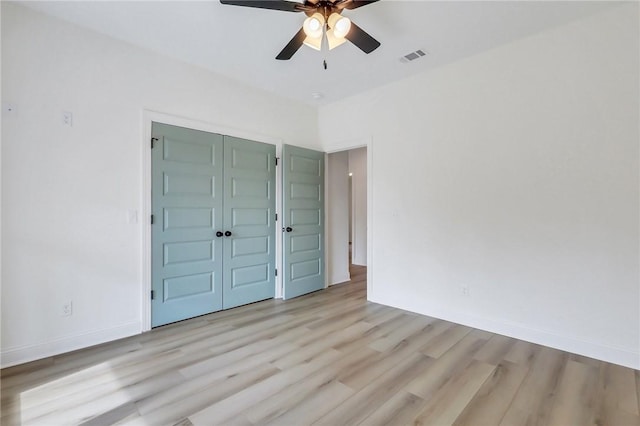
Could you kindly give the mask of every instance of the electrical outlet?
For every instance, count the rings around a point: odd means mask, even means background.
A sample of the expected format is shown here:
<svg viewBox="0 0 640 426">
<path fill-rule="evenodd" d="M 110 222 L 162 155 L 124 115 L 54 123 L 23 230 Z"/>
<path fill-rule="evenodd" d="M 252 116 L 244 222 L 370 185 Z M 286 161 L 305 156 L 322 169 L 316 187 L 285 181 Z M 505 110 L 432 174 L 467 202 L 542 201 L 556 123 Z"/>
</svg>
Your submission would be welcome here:
<svg viewBox="0 0 640 426">
<path fill-rule="evenodd" d="M 72 301 L 70 300 L 63 303 L 62 308 L 62 316 L 71 316 L 73 312 L 73 308 Z"/>
<path fill-rule="evenodd" d="M 462 295 L 467 296 L 471 295 L 470 294 L 470 290 L 468 285 L 461 285 L 460 287 L 460 291 Z"/>
</svg>

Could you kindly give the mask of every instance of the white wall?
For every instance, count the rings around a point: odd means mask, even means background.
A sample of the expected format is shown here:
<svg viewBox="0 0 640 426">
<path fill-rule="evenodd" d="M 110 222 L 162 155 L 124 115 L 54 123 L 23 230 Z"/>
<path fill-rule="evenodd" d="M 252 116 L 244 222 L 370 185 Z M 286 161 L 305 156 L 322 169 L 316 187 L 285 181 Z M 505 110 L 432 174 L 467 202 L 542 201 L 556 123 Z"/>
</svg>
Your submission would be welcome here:
<svg viewBox="0 0 640 426">
<path fill-rule="evenodd" d="M 352 174 L 352 203 L 351 207 L 352 221 L 352 264 L 366 266 L 367 264 L 367 152 L 366 148 L 358 148 L 349 151 L 349 170 Z"/>
<path fill-rule="evenodd" d="M 327 225 L 326 229 L 328 240 L 326 254 L 329 274 L 328 279 L 329 285 L 350 281 L 349 264 L 349 219 L 348 215 L 349 207 L 348 187 L 349 181 L 348 171 L 349 167 L 349 154 L 346 150 L 342 152 L 327 154 L 327 191 L 326 204 Z"/>
<path fill-rule="evenodd" d="M 2 186 L 3 188 L 2 179 L 2 137 L 0 137 L 0 242 L 2 241 L 2 198 Z M 2 244 L 0 243 L 0 321 L 1 319 L 2 293 L 2 258 Z M 0 6 L 0 35 L 2 31 L 2 9 Z M 2 55 L 0 55 L 0 82 L 2 79 Z M 4 99 L 2 96 L 2 86 L 0 83 L 0 101 Z M 0 119 L 0 136 L 2 133 L 2 125 L 3 119 Z M 0 343 L 2 340 L 2 330 L 0 326 Z M 0 358 L 0 365 L 1 363 L 1 356 Z M 4 106 L 2 106 L 2 107 L 4 111 Z"/>
<path fill-rule="evenodd" d="M 2 2 L 2 101 L 17 104 L 19 113 L 3 117 L 2 138 L 2 256 L 2 366 L 6 366 L 136 333 L 142 328 L 141 294 L 142 258 L 142 223 L 128 223 L 129 210 L 141 211 L 145 195 L 142 188 L 143 110 L 151 110 L 211 123 L 245 134 L 249 133 L 316 149 L 317 117 L 315 109 L 255 90 L 205 71 L 97 34 L 15 5 Z M 61 305 L 68 300 L 73 300 L 73 316 L 61 317 Z M 73 127 L 66 127 L 61 123 L 62 110 L 73 112 Z"/>
<path fill-rule="evenodd" d="M 322 143 L 336 150 L 339 141 L 371 136 L 372 233 L 374 273 L 370 300 L 634 367 L 640 369 L 639 218 L 639 57 L 638 3 L 632 3 L 483 53 L 449 65 L 319 109 L 319 126 Z M 462 295 L 461 286 L 469 286 L 470 296 Z"/>
</svg>

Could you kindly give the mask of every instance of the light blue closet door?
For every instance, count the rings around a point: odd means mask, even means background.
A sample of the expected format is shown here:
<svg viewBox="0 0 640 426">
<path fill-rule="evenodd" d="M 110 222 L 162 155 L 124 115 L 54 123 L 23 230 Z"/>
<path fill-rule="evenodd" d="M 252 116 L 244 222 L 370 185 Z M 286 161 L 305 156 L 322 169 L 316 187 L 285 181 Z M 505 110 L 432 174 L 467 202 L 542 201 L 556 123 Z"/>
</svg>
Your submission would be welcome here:
<svg viewBox="0 0 640 426">
<path fill-rule="evenodd" d="M 288 299 L 325 288 L 324 261 L 324 153 L 284 144 L 282 153 L 283 183 L 283 274 L 284 299 Z"/>
<path fill-rule="evenodd" d="M 205 314 L 222 309 L 222 252 L 224 237 L 217 237 L 215 232 L 223 232 L 222 204 L 223 200 L 223 137 L 215 134 L 161 124 L 153 123 L 152 132 L 154 143 L 152 150 L 152 313 L 151 323 L 153 327 Z"/>
<path fill-rule="evenodd" d="M 224 227 L 226 234 L 224 238 L 224 265 L 223 308 L 226 309 L 274 297 L 275 291 L 275 146 L 237 138 L 224 136 L 224 155 L 225 159 L 224 178 Z"/>
</svg>

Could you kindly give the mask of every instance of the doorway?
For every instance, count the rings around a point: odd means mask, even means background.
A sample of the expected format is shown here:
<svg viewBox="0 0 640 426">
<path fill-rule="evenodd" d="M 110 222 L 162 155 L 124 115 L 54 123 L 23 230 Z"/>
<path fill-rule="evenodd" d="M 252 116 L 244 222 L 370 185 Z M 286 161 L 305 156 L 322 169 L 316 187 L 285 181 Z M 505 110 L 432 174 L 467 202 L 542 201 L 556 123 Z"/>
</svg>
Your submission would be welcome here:
<svg viewBox="0 0 640 426">
<path fill-rule="evenodd" d="M 352 281 L 356 278 L 354 274 L 364 277 L 366 275 L 367 257 L 367 147 L 362 147 L 331 153 L 327 155 L 328 186 L 327 197 L 329 201 L 327 210 L 328 222 L 327 230 L 328 238 L 328 284 L 332 285 Z"/>
</svg>

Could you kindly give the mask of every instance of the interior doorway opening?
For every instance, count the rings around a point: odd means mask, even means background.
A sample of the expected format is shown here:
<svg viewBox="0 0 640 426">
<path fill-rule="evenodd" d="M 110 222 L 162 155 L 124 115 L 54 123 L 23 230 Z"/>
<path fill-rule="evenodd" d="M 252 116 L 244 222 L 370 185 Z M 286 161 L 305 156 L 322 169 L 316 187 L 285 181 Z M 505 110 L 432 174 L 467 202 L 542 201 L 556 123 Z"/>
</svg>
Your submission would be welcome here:
<svg viewBox="0 0 640 426">
<path fill-rule="evenodd" d="M 367 256 L 367 147 L 363 147 L 327 154 L 327 198 L 328 202 L 327 215 L 327 237 L 328 284 L 333 285 L 353 281 L 353 275 L 366 276 Z"/>
</svg>

